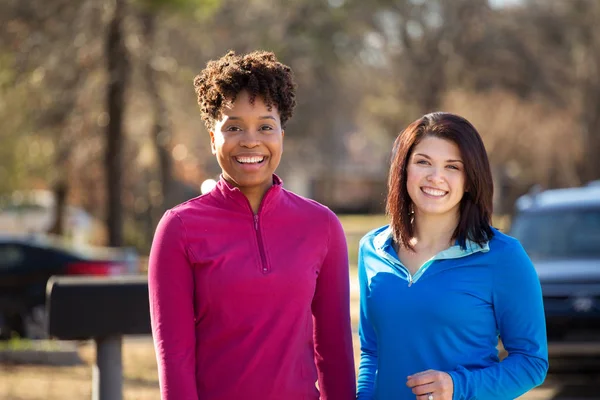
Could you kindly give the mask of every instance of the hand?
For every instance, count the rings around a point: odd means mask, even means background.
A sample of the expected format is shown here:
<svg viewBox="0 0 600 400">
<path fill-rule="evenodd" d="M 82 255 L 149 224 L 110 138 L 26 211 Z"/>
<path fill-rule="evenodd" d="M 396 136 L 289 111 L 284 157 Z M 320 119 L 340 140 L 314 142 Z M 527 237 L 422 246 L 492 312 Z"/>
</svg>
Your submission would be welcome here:
<svg viewBox="0 0 600 400">
<path fill-rule="evenodd" d="M 428 370 L 426 371 L 420 372 L 407 377 L 407 386 L 411 388 L 416 397 L 417 400 L 429 400 L 429 395 L 433 396 L 433 400 L 452 400 L 453 394 L 453 381 L 450 375 L 445 372 L 433 370 Z"/>
</svg>

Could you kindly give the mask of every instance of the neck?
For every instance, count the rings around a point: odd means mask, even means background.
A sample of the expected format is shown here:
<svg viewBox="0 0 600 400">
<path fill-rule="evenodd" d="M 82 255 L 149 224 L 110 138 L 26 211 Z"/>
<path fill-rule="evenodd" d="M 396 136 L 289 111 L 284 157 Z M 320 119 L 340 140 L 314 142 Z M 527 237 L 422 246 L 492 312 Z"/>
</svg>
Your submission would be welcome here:
<svg viewBox="0 0 600 400">
<path fill-rule="evenodd" d="M 263 185 L 246 187 L 239 186 L 229 178 L 225 176 L 222 177 L 231 185 L 237 187 L 240 191 L 247 199 L 250 204 L 252 210 L 254 214 L 257 214 L 261 203 L 266 193 L 273 184 L 273 180 L 271 180 L 267 183 Z"/>
<path fill-rule="evenodd" d="M 244 189 L 240 188 L 240 190 L 245 196 L 248 200 L 254 214 L 257 214 L 261 203 L 264 196 L 270 187 L 263 188 Z"/>
<path fill-rule="evenodd" d="M 440 250 L 451 246 L 454 232 L 459 222 L 459 214 L 447 215 L 419 215 L 418 212 L 415 216 L 415 234 L 413 240 L 415 249 L 433 249 Z"/>
</svg>

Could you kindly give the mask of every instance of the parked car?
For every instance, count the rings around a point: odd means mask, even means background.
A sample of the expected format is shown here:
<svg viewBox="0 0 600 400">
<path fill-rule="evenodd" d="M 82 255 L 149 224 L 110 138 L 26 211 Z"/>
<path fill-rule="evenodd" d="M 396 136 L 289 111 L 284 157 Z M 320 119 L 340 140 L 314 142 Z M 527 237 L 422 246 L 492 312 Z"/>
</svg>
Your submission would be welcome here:
<svg viewBox="0 0 600 400">
<path fill-rule="evenodd" d="M 29 338 L 42 338 L 46 336 L 45 298 L 47 280 L 54 275 L 72 275 L 105 276 L 136 273 L 138 269 L 136 252 L 130 250 L 94 247 L 73 247 L 58 239 L 47 236 L 28 236 L 0 235 L 0 339 L 6 339 L 15 334 Z"/>
<path fill-rule="evenodd" d="M 517 211 L 511 227 L 511 235 L 520 240 L 535 265 L 542 287 L 547 325 L 548 339 L 550 344 L 600 344 L 600 180 L 585 186 L 565 189 L 548 190 L 522 196 L 517 202 Z"/>
</svg>

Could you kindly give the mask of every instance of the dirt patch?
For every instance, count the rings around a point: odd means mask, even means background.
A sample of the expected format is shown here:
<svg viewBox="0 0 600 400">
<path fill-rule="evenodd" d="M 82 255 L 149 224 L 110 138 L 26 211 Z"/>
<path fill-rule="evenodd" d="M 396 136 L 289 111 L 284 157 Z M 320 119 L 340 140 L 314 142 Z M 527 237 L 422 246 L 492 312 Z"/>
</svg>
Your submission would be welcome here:
<svg viewBox="0 0 600 400">
<path fill-rule="evenodd" d="M 7 400 L 54 400 L 91 398 L 92 382 L 92 368 L 95 358 L 95 348 L 93 343 L 79 344 L 79 353 L 83 361 L 83 365 L 65 367 L 7 364 L 0 364 L 0 399 Z M 126 341 L 123 347 L 124 390 L 124 399 L 133 400 L 160 400 L 158 389 L 158 381 L 154 351 L 151 340 L 145 338 Z"/>
</svg>

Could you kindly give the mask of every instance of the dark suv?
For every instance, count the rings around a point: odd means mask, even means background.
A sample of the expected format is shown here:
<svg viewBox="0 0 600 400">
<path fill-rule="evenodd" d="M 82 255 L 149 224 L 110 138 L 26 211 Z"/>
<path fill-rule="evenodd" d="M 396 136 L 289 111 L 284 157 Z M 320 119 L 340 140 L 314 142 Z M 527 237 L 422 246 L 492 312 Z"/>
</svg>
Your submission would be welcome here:
<svg viewBox="0 0 600 400">
<path fill-rule="evenodd" d="M 547 324 L 548 339 L 550 343 L 577 344 L 596 342 L 600 344 L 600 182 L 594 182 L 582 187 L 541 191 L 536 194 L 531 194 L 521 197 L 517 202 L 517 211 L 511 227 L 511 235 L 520 240 L 535 265 L 542 287 Z"/>
<path fill-rule="evenodd" d="M 130 250 L 113 249 L 94 247 L 75 247 L 60 240 L 45 236 L 0 236 L 0 339 L 6 339 L 15 334 L 30 338 L 42 338 L 46 336 L 45 307 L 46 284 L 51 275 L 76 275 L 99 276 L 129 274 L 138 272 L 137 254 Z"/>
</svg>

